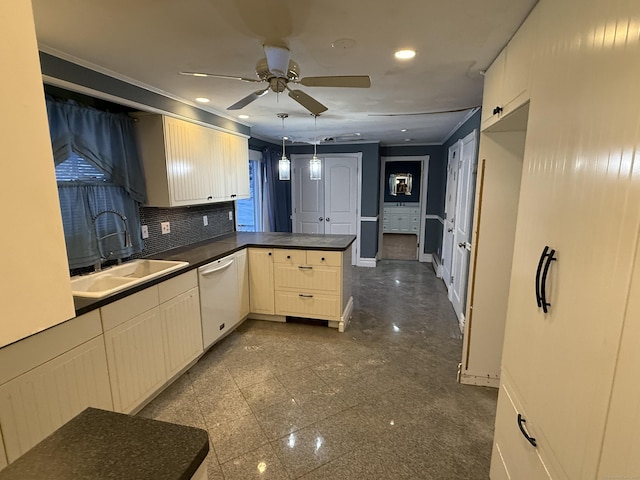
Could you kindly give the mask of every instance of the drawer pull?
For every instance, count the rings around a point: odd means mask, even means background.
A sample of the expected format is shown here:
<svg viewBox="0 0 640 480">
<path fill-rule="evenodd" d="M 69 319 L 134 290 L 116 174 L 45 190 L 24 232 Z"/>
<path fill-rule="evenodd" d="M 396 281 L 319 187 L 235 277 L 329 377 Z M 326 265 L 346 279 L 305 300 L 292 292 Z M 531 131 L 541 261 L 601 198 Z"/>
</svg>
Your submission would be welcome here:
<svg viewBox="0 0 640 480">
<path fill-rule="evenodd" d="M 299 297 L 306 298 L 313 298 L 313 295 L 301 294 L 299 294 Z"/>
<path fill-rule="evenodd" d="M 308 269 L 310 270 L 314 268 L 311 266 L 306 266 L 302 265 L 297 267 L 300 269 Z"/>
<path fill-rule="evenodd" d="M 532 446 L 537 447 L 537 443 L 535 438 L 530 436 L 529 435 L 526 431 L 523 425 L 526 421 L 522 416 L 521 414 L 518 414 L 517 418 L 518 424 L 518 426 L 520 430 L 523 435 Z"/>
</svg>

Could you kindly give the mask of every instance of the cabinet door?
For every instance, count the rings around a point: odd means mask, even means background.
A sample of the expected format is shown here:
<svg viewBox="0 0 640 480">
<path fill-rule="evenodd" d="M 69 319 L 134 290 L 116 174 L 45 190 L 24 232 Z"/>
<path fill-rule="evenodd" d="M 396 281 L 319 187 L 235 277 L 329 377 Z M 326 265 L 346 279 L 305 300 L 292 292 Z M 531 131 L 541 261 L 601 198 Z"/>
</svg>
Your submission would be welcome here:
<svg viewBox="0 0 640 480">
<path fill-rule="evenodd" d="M 8 461 L 13 461 L 58 428 L 89 406 L 109 410 L 113 409 L 111 397 L 103 337 L 99 336 L 59 356 L 0 386 L 0 421 Z"/>
<path fill-rule="evenodd" d="M 241 251 L 235 253 L 236 260 L 238 284 L 239 300 L 240 304 L 239 309 L 239 316 L 238 321 L 240 321 L 247 317 L 250 311 L 249 278 L 249 266 L 246 248 Z"/>
<path fill-rule="evenodd" d="M 502 94 L 501 105 L 504 109 L 503 114 L 507 114 L 518 108 L 529 99 L 528 91 L 531 72 L 532 60 L 533 56 L 532 51 L 535 15 L 535 9 L 520 27 L 520 28 L 512 38 L 506 48 L 506 53 Z"/>
<path fill-rule="evenodd" d="M 114 406 L 116 412 L 130 413 L 158 389 L 167 379 L 164 357 L 162 332 L 159 309 L 156 307 L 104 333 Z"/>
<path fill-rule="evenodd" d="M 271 314 L 275 314 L 274 303 L 273 253 L 271 249 L 250 248 L 248 253 L 249 257 L 249 281 L 250 303 L 250 309 L 252 313 Z"/>
<path fill-rule="evenodd" d="M 498 120 L 499 115 L 493 113 L 494 107 L 501 106 L 502 100 L 502 92 L 504 77 L 506 51 L 504 49 L 494 61 L 485 74 L 484 79 L 483 104 L 481 116 L 482 129 Z"/>
<path fill-rule="evenodd" d="M 177 373 L 203 352 L 202 332 L 198 289 L 194 288 L 160 305 L 160 314 L 162 329 L 166 372 L 168 379 Z"/>
<path fill-rule="evenodd" d="M 225 190 L 227 198 L 234 200 L 250 197 L 249 182 L 249 173 L 248 144 L 246 139 L 230 134 L 225 134 L 222 139 L 223 151 L 223 162 L 225 173 Z"/>
<path fill-rule="evenodd" d="M 178 206 L 205 203 L 212 200 L 215 193 L 212 182 L 215 175 L 210 155 L 210 144 L 208 138 L 209 129 L 187 122 L 180 121 L 166 116 L 164 120 L 167 173 L 169 186 L 169 195 L 172 206 Z"/>
</svg>

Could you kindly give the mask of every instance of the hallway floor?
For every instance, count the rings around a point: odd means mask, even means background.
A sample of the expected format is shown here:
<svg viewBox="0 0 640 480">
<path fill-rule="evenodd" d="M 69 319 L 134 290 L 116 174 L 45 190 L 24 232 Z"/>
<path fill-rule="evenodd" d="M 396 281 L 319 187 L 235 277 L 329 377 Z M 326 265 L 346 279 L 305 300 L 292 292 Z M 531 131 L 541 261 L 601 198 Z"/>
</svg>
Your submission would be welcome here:
<svg viewBox="0 0 640 480">
<path fill-rule="evenodd" d="M 353 319 L 344 334 L 323 326 L 248 320 L 213 348 L 185 374 L 138 414 L 146 417 L 203 428 L 209 432 L 211 449 L 208 459 L 209 480 L 262 479 L 464 479 L 488 479 L 497 390 L 456 384 L 457 366 L 461 356 L 461 336 L 443 282 L 434 275 L 431 265 L 408 261 L 380 261 L 377 268 L 352 268 L 354 307 Z"/>
</svg>

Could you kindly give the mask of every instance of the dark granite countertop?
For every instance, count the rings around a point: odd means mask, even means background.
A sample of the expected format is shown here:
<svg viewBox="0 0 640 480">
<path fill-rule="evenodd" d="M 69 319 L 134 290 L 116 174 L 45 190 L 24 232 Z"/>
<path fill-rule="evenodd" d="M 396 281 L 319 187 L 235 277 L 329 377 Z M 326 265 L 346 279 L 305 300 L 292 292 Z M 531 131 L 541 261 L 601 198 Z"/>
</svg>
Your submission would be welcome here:
<svg viewBox="0 0 640 480">
<path fill-rule="evenodd" d="M 313 250 L 344 251 L 355 241 L 356 235 L 332 235 L 266 232 L 253 233 L 249 232 L 234 232 L 217 237 L 213 239 L 163 252 L 149 257 L 154 259 L 187 261 L 189 265 L 164 276 L 142 283 L 104 298 L 98 299 L 74 297 L 76 316 L 84 314 L 132 294 L 198 267 L 247 247 L 278 248 Z"/>
<path fill-rule="evenodd" d="M 205 459 L 209 450 L 208 433 L 201 429 L 95 409 L 88 408 L 8 466 L 0 471 L 0 480 L 147 480 L 189 480 Z"/>
</svg>

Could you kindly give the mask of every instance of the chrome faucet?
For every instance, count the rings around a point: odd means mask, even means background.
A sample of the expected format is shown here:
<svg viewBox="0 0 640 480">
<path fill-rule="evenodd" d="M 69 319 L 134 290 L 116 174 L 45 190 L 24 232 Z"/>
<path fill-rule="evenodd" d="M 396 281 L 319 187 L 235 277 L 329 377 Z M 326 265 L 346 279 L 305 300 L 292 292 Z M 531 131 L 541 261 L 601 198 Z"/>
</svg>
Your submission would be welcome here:
<svg viewBox="0 0 640 480">
<path fill-rule="evenodd" d="M 96 222 L 99 217 L 104 214 L 109 213 L 117 215 L 122 221 L 124 226 L 124 246 L 126 248 L 132 246 L 131 239 L 128 229 L 126 216 L 118 211 L 107 209 L 101 211 L 92 218 L 93 226 L 96 233 L 97 246 L 100 258 L 94 265 L 94 271 L 99 272 L 101 268 L 102 261 L 107 259 L 102 252 L 101 245 L 101 241 L 112 236 L 122 234 L 119 232 L 112 233 L 102 237 L 98 237 L 96 225 Z M 121 263 L 121 258 L 117 259 L 118 263 Z"/>
</svg>

